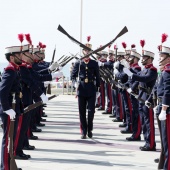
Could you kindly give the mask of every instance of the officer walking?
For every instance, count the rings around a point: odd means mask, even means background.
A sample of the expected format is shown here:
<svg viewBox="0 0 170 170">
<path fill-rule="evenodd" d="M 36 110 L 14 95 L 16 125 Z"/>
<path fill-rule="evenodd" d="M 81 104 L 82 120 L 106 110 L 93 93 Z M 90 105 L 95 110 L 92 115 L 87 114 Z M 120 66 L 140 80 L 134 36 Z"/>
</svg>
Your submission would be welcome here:
<svg viewBox="0 0 170 170">
<path fill-rule="evenodd" d="M 100 85 L 99 69 L 98 64 L 97 62 L 93 60 L 88 57 L 87 57 L 80 61 L 76 62 L 74 68 L 73 68 L 71 77 L 73 81 L 76 81 L 77 76 L 78 78 L 78 84 L 77 91 L 79 110 L 80 121 L 81 135 L 82 133 L 81 139 L 86 139 L 86 135 L 88 135 L 89 138 L 92 138 L 93 134 L 92 132 L 93 128 L 93 121 L 95 110 L 96 92 Z M 89 53 L 90 51 L 83 49 L 83 54 L 85 55 Z M 89 42 L 86 44 L 85 45 L 90 48 L 93 46 L 89 43 Z M 86 109 L 88 109 L 88 117 L 86 121 L 86 118 Z"/>
</svg>

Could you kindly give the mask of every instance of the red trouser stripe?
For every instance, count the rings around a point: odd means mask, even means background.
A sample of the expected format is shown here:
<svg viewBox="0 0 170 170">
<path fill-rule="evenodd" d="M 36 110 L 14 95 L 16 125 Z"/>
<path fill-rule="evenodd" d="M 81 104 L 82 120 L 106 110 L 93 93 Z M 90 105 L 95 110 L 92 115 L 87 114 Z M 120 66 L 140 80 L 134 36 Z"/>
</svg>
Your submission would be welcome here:
<svg viewBox="0 0 170 170">
<path fill-rule="evenodd" d="M 154 131 L 154 119 L 153 110 L 151 109 L 149 109 L 149 113 L 150 125 L 150 148 L 152 149 L 154 146 L 155 141 L 154 138 L 155 140 Z"/>
<path fill-rule="evenodd" d="M 138 114 L 138 122 L 137 131 L 135 135 L 135 138 L 138 138 L 140 136 L 141 132 L 141 125 L 140 116 Z"/>
<path fill-rule="evenodd" d="M 14 155 L 16 155 L 16 151 L 18 144 L 19 137 L 20 135 L 20 131 L 21 129 L 23 116 L 21 116 L 23 115 L 19 116 L 18 124 L 16 138 L 15 136 L 14 149 Z"/>
<path fill-rule="evenodd" d="M 5 130 L 7 130 L 5 142 L 4 156 L 4 166 L 5 170 L 9 170 L 9 160 L 8 147 L 8 141 L 9 135 L 8 137 L 9 131 L 10 122 L 10 118 L 8 115 L 7 125 L 7 129 Z"/>
</svg>

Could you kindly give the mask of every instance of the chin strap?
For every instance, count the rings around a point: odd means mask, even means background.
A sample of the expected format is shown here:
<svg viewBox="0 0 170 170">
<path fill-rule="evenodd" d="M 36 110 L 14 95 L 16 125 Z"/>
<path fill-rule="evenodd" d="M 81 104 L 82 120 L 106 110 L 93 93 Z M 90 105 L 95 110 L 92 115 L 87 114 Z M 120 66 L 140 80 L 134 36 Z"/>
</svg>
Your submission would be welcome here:
<svg viewBox="0 0 170 170">
<path fill-rule="evenodd" d="M 19 62 L 20 60 L 22 64 L 22 59 L 19 59 L 14 53 L 13 56 L 19 60 Z"/>
<path fill-rule="evenodd" d="M 22 54 L 24 55 L 30 59 L 32 60 L 33 63 L 35 61 L 30 57 L 24 53 Z"/>
<path fill-rule="evenodd" d="M 147 59 L 146 59 L 140 63 L 144 64 L 149 58 L 150 60 L 150 57 L 149 57 L 147 57 Z"/>
<path fill-rule="evenodd" d="M 39 56 L 35 53 L 34 55 L 35 55 L 41 60 L 39 61 L 43 60 L 43 58 Z"/>
<path fill-rule="evenodd" d="M 159 62 L 159 65 L 161 63 L 169 57 L 170 56 L 166 56 L 164 59 Z"/>
</svg>

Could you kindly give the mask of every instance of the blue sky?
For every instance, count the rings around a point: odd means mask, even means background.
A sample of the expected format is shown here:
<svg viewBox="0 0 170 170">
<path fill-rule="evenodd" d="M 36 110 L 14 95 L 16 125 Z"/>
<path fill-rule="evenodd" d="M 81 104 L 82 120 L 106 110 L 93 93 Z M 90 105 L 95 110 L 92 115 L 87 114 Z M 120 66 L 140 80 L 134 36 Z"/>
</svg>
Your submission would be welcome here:
<svg viewBox="0 0 170 170">
<path fill-rule="evenodd" d="M 95 49 L 101 45 L 106 43 L 114 38 L 119 31 L 126 25 L 128 28 L 129 32 L 120 38 L 116 43 L 121 51 L 123 50 L 121 42 L 126 41 L 128 48 L 132 44 L 136 44 L 138 53 L 141 53 L 141 48 L 139 42 L 141 39 L 145 39 L 146 43 L 144 49 L 154 52 L 156 54 L 154 63 L 157 65 L 158 52 L 157 47 L 161 42 L 161 34 L 164 33 L 170 34 L 170 26 L 169 17 L 170 1 L 166 0 L 92 0 L 83 0 L 83 31 L 82 38 L 83 42 L 86 42 L 86 37 L 91 34 L 91 42 L 93 45 L 93 49 Z M 0 30 L 0 52 L 1 58 L 0 62 L 6 62 L 4 55 L 4 50 L 6 46 L 19 45 L 19 42 L 17 38 L 17 33 L 30 33 L 32 38 L 33 44 L 37 45 L 40 40 L 47 45 L 46 54 L 46 60 L 50 61 L 52 56 L 53 50 L 56 44 L 56 58 L 58 58 L 64 54 L 72 53 L 76 53 L 80 51 L 79 47 L 58 31 L 57 30 L 58 25 L 60 24 L 73 36 L 78 39 L 80 39 L 80 6 L 81 0 L 51 0 L 47 1 L 41 0 L 31 0 L 27 1 L 23 0 L 1 0 L 0 11 L 0 19 L 1 23 Z M 170 46 L 170 37 L 165 44 L 166 46 Z"/>
</svg>

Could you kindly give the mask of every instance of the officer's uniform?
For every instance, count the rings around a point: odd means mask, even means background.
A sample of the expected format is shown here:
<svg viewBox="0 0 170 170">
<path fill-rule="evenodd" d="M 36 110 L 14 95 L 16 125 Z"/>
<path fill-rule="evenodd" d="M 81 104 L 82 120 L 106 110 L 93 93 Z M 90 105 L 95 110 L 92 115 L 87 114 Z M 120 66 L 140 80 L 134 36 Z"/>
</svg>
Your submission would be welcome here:
<svg viewBox="0 0 170 170">
<path fill-rule="evenodd" d="M 73 81 L 75 81 L 77 76 L 78 78 L 79 76 L 79 84 L 77 89 L 78 103 L 79 107 L 80 125 L 82 136 L 83 139 L 86 138 L 86 134 L 88 133 L 88 135 L 91 139 L 92 135 L 93 125 L 93 120 L 95 111 L 95 107 L 96 93 L 97 89 L 100 85 L 99 69 L 98 64 L 96 61 L 90 59 L 86 61 L 80 61 L 76 62 L 71 75 Z M 86 121 L 86 118 L 86 106 L 88 110 L 88 117 Z M 94 85 L 94 79 L 96 83 Z"/>
<path fill-rule="evenodd" d="M 9 149 L 8 144 L 8 139 L 10 123 L 10 117 L 3 111 L 6 111 L 10 109 L 14 109 L 17 115 L 16 116 L 16 117 L 23 113 L 22 99 L 20 82 L 20 78 L 18 70 L 18 66 L 14 63 L 12 63 L 10 62 L 8 66 L 4 69 L 4 71 L 2 75 L 2 80 L 0 86 L 0 116 L 3 123 L 3 134 L 1 152 L 1 170 L 9 170 L 9 161 L 10 161 L 8 149 Z M 10 47 L 6 48 L 6 54 L 17 52 L 20 52 L 21 47 L 19 46 L 20 47 L 14 46 L 16 47 Z M 12 107 L 13 99 L 15 103 L 15 108 Z M 16 123 L 15 125 L 15 130 L 16 128 Z"/>
<path fill-rule="evenodd" d="M 155 135 L 154 118 L 153 109 L 147 107 L 144 103 L 140 102 L 139 103 L 139 112 L 141 120 L 143 133 L 144 135 L 145 145 L 142 147 L 139 148 L 143 151 L 154 150 L 155 150 L 156 145 L 155 140 Z M 147 64 L 149 65 L 145 65 L 144 69 L 140 72 L 140 75 L 136 74 L 133 74 L 132 79 L 132 81 L 139 81 L 139 97 L 146 101 L 148 98 L 156 81 L 157 77 L 157 69 L 152 65 L 154 64 Z M 144 50 L 143 51 L 143 56 L 146 56 L 154 58 L 154 54 L 151 52 Z"/>
</svg>

